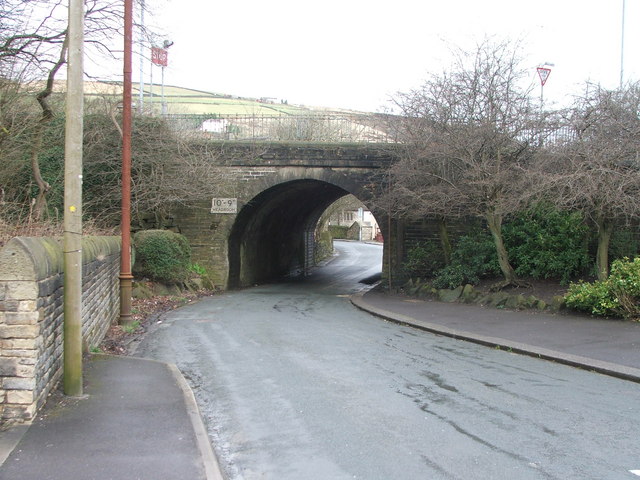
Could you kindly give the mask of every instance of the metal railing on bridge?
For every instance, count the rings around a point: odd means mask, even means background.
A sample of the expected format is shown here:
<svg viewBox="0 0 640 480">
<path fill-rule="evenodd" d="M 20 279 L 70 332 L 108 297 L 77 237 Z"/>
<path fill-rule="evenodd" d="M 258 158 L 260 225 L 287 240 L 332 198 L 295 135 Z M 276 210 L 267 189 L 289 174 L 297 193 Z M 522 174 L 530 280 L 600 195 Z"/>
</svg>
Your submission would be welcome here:
<svg viewBox="0 0 640 480">
<path fill-rule="evenodd" d="M 281 115 L 263 116 L 246 115 L 202 114 L 195 115 L 183 114 L 171 114 L 166 117 L 169 123 L 175 129 L 198 137 L 234 141 L 279 141 L 333 143 L 397 143 L 397 138 L 394 133 L 389 116 L 378 114 L 338 114 Z"/>
<path fill-rule="evenodd" d="M 182 134 L 196 137 L 230 141 L 310 142 L 317 143 L 402 143 L 402 119 L 393 115 L 377 114 L 353 114 L 266 115 L 208 114 L 170 114 L 165 116 L 170 126 Z M 536 144 L 551 147 L 575 139 L 575 132 L 570 126 L 555 124 L 522 133 L 523 138 Z"/>
</svg>

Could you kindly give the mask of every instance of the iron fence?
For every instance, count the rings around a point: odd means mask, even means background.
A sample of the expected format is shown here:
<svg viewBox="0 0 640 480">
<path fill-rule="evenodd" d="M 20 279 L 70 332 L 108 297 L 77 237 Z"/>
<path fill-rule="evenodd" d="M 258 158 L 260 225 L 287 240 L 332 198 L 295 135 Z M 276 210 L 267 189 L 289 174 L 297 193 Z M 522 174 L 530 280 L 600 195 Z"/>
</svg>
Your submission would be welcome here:
<svg viewBox="0 0 640 480">
<path fill-rule="evenodd" d="M 221 140 L 236 141 L 269 141 L 331 143 L 402 143 L 402 119 L 393 115 L 377 114 L 338 114 L 277 115 L 192 114 L 172 114 L 165 116 L 170 126 L 184 135 Z M 570 126 L 557 124 L 523 132 L 519 136 L 539 145 L 556 146 L 575 138 L 575 132 Z"/>
<path fill-rule="evenodd" d="M 225 115 L 221 114 L 205 115 L 194 115 L 174 114 L 166 116 L 169 123 L 174 129 L 196 136 L 215 139 L 238 141 L 291 141 L 329 143 L 396 143 L 398 138 L 394 135 L 388 116 L 377 114 L 362 114 L 330 115 L 326 114 L 261 116 L 247 115 Z"/>
</svg>

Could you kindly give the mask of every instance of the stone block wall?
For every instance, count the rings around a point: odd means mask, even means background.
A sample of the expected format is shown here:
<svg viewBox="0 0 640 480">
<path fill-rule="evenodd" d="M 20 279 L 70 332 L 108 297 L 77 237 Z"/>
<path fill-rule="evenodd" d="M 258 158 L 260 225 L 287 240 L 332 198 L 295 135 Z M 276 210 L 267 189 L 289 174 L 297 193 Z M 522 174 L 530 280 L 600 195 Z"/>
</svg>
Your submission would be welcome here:
<svg viewBox="0 0 640 480">
<path fill-rule="evenodd" d="M 61 239 L 18 237 L 9 241 L 0 252 L 0 422 L 11 421 L 31 420 L 61 376 L 63 367 L 63 268 L 64 262 Z M 119 312 L 119 279 L 120 239 L 116 237 L 84 237 L 83 242 L 83 303 L 82 307 L 83 337 L 85 351 L 100 343 L 110 325 L 118 320 Z"/>
</svg>

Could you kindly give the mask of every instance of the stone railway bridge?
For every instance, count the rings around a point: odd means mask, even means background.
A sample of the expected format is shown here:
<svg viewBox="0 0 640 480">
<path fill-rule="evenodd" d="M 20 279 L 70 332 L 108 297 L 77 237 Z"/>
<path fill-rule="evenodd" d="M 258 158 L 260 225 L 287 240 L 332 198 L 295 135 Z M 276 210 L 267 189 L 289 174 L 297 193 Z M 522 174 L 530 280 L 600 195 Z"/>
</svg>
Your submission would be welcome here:
<svg viewBox="0 0 640 480">
<path fill-rule="evenodd" d="M 212 198 L 237 198 L 237 211 L 230 213 L 211 213 L 212 207 L 211 200 L 195 206 L 177 208 L 173 213 L 174 227 L 188 239 L 192 248 L 194 260 L 211 272 L 214 283 L 226 289 L 248 286 L 291 274 L 304 274 L 313 266 L 316 225 L 325 209 L 339 198 L 351 193 L 366 205 L 375 190 L 381 187 L 386 169 L 397 156 L 399 146 L 394 144 L 258 143 L 241 143 L 229 142 L 220 146 L 219 150 L 208 148 L 202 152 L 218 151 L 216 159 L 223 181 L 219 190 L 212 189 Z M 406 236 L 406 225 L 382 212 L 372 209 L 385 239 L 383 276 L 394 278 L 404 254 L 404 240 Z"/>
<path fill-rule="evenodd" d="M 212 197 L 237 198 L 237 211 L 230 213 L 211 213 L 211 200 L 174 211 L 174 226 L 188 238 L 196 260 L 210 271 L 215 284 L 224 288 L 242 287 L 272 280 L 284 275 L 306 273 L 313 266 L 315 229 L 320 216 L 329 205 L 342 196 L 352 194 L 365 203 L 382 183 L 387 166 L 396 158 L 398 146 L 379 144 L 343 144 L 255 143 L 202 144 L 200 157 L 212 162 L 223 180 L 203 193 Z M 0 251 L 0 425 L 5 420 L 31 420 L 62 374 L 63 354 L 63 246 L 53 238 L 15 238 Z M 120 241 L 115 236 L 83 239 L 83 336 L 87 347 L 98 344 L 119 313 L 117 274 L 119 263 Z M 385 239 L 385 274 L 393 279 L 403 255 L 406 235 L 410 228 L 398 221 L 374 210 Z"/>
</svg>

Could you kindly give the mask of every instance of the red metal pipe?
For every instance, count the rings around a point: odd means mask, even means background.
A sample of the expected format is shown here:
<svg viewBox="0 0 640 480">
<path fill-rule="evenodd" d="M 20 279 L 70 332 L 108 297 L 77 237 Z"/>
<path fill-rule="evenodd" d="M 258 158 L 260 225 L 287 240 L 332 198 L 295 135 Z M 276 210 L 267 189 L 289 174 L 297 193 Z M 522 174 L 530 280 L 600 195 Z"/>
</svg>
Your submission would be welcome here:
<svg viewBox="0 0 640 480">
<path fill-rule="evenodd" d="M 122 185 L 121 218 L 121 243 L 120 292 L 120 324 L 131 324 L 131 296 L 132 288 L 131 257 L 130 213 L 131 193 L 131 134 L 132 112 L 132 43 L 133 21 L 133 0 L 124 0 L 124 57 L 123 80 L 123 112 L 122 129 L 123 133 L 122 154 L 122 173 L 121 177 Z"/>
</svg>

